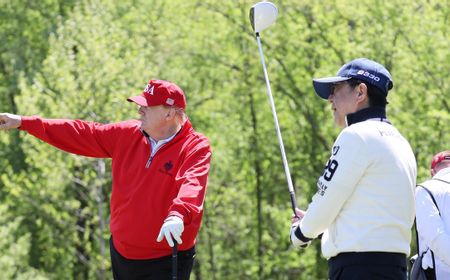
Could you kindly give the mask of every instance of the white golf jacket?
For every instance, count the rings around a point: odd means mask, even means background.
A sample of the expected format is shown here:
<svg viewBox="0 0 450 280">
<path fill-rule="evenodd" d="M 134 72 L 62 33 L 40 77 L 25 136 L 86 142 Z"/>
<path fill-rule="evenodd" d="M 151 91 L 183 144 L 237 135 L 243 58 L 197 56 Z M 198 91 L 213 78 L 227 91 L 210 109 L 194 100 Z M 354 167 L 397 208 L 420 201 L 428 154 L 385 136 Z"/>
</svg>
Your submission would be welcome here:
<svg viewBox="0 0 450 280">
<path fill-rule="evenodd" d="M 322 255 L 328 259 L 342 252 L 383 252 L 402 253 L 409 255 L 410 251 L 411 231 L 414 219 L 414 193 L 416 181 L 416 160 L 410 145 L 394 126 L 387 121 L 384 108 L 371 107 L 346 116 L 348 125 L 340 134 L 333 145 L 331 156 L 323 173 L 319 178 L 317 184 L 318 189 L 298 227 L 291 230 L 291 238 L 293 243 L 299 245 L 299 241 L 305 243 L 323 233 L 322 240 Z"/>
<path fill-rule="evenodd" d="M 434 253 L 436 268 L 436 272 L 437 280 L 444 279 L 450 279 L 450 168 L 441 169 L 432 179 L 421 184 L 432 192 L 438 207 L 437 209 L 428 193 L 423 188 L 419 187 L 416 190 L 416 218 L 417 228 L 419 235 L 419 245 L 421 254 L 431 248 Z M 428 251 L 424 256 L 422 264 L 423 268 L 433 267 L 431 253 Z"/>
</svg>

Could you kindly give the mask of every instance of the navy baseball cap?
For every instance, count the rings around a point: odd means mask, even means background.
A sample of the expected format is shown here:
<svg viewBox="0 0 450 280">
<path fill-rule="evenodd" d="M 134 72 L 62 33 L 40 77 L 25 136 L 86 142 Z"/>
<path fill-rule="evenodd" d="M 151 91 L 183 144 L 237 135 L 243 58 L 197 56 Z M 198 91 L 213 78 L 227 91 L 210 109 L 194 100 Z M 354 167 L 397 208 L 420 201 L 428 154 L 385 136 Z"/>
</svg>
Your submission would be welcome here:
<svg viewBox="0 0 450 280">
<path fill-rule="evenodd" d="M 313 86 L 317 95 L 327 100 L 332 92 L 334 84 L 339 82 L 348 80 L 354 78 L 362 81 L 378 88 L 387 96 L 389 90 L 393 88 L 393 83 L 392 78 L 388 70 L 382 65 L 366 58 L 358 58 L 342 66 L 334 77 L 317 78 L 313 80 Z"/>
</svg>

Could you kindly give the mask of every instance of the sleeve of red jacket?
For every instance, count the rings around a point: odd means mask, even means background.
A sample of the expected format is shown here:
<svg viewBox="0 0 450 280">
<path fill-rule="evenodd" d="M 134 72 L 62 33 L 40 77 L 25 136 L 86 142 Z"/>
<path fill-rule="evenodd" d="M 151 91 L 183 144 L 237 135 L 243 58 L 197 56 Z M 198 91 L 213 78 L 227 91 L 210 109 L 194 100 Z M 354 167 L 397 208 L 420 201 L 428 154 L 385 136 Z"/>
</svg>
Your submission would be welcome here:
<svg viewBox="0 0 450 280">
<path fill-rule="evenodd" d="M 181 166 L 178 172 L 176 180 L 180 186 L 178 194 L 169 210 L 168 216 L 177 216 L 183 219 L 184 223 L 188 225 L 203 211 L 203 206 L 206 190 L 208 175 L 210 167 L 211 153 L 211 149 L 208 141 L 205 137 L 191 149 Z"/>
<path fill-rule="evenodd" d="M 114 146 L 113 126 L 78 120 L 54 119 L 43 119 L 36 116 L 30 117 L 22 117 L 22 121 L 20 129 L 64 151 L 75 154 L 92 157 L 103 158 L 111 157 Z"/>
</svg>

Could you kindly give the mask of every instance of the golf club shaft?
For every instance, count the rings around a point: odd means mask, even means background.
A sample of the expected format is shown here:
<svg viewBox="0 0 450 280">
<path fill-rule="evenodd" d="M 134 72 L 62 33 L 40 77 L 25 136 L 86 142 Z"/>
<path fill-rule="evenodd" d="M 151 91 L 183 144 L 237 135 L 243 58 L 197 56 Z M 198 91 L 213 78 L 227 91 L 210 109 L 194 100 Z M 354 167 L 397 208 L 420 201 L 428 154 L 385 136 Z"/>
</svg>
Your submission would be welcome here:
<svg viewBox="0 0 450 280">
<path fill-rule="evenodd" d="M 174 239 L 174 244 L 172 252 L 172 280 L 176 280 L 177 278 L 178 263 L 177 262 L 178 249 L 177 248 L 177 243 Z"/>
<path fill-rule="evenodd" d="M 265 62 L 261 41 L 259 34 L 260 33 L 256 33 L 256 37 L 260 53 L 261 60 L 263 68 L 264 76 L 267 88 L 267 90 L 274 120 L 277 134 L 280 148 L 286 177 L 290 194 L 291 202 L 294 214 L 296 215 L 295 208 L 298 208 L 294 189 L 289 169 L 288 162 L 286 156 L 283 142 L 280 129 L 273 98 L 270 83 L 267 72 Z"/>
</svg>

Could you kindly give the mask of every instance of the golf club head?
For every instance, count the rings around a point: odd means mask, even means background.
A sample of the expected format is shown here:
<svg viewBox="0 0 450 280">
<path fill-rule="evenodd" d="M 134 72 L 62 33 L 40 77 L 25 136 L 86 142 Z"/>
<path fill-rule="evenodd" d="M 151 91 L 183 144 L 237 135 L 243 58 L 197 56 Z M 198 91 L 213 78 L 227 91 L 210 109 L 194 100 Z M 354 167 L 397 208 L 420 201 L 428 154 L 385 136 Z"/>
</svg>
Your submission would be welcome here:
<svg viewBox="0 0 450 280">
<path fill-rule="evenodd" d="M 250 20 L 253 30 L 258 33 L 270 26 L 275 22 L 278 14 L 278 9 L 273 3 L 264 1 L 257 3 L 251 7 L 249 17 L 250 15 Z"/>
</svg>

